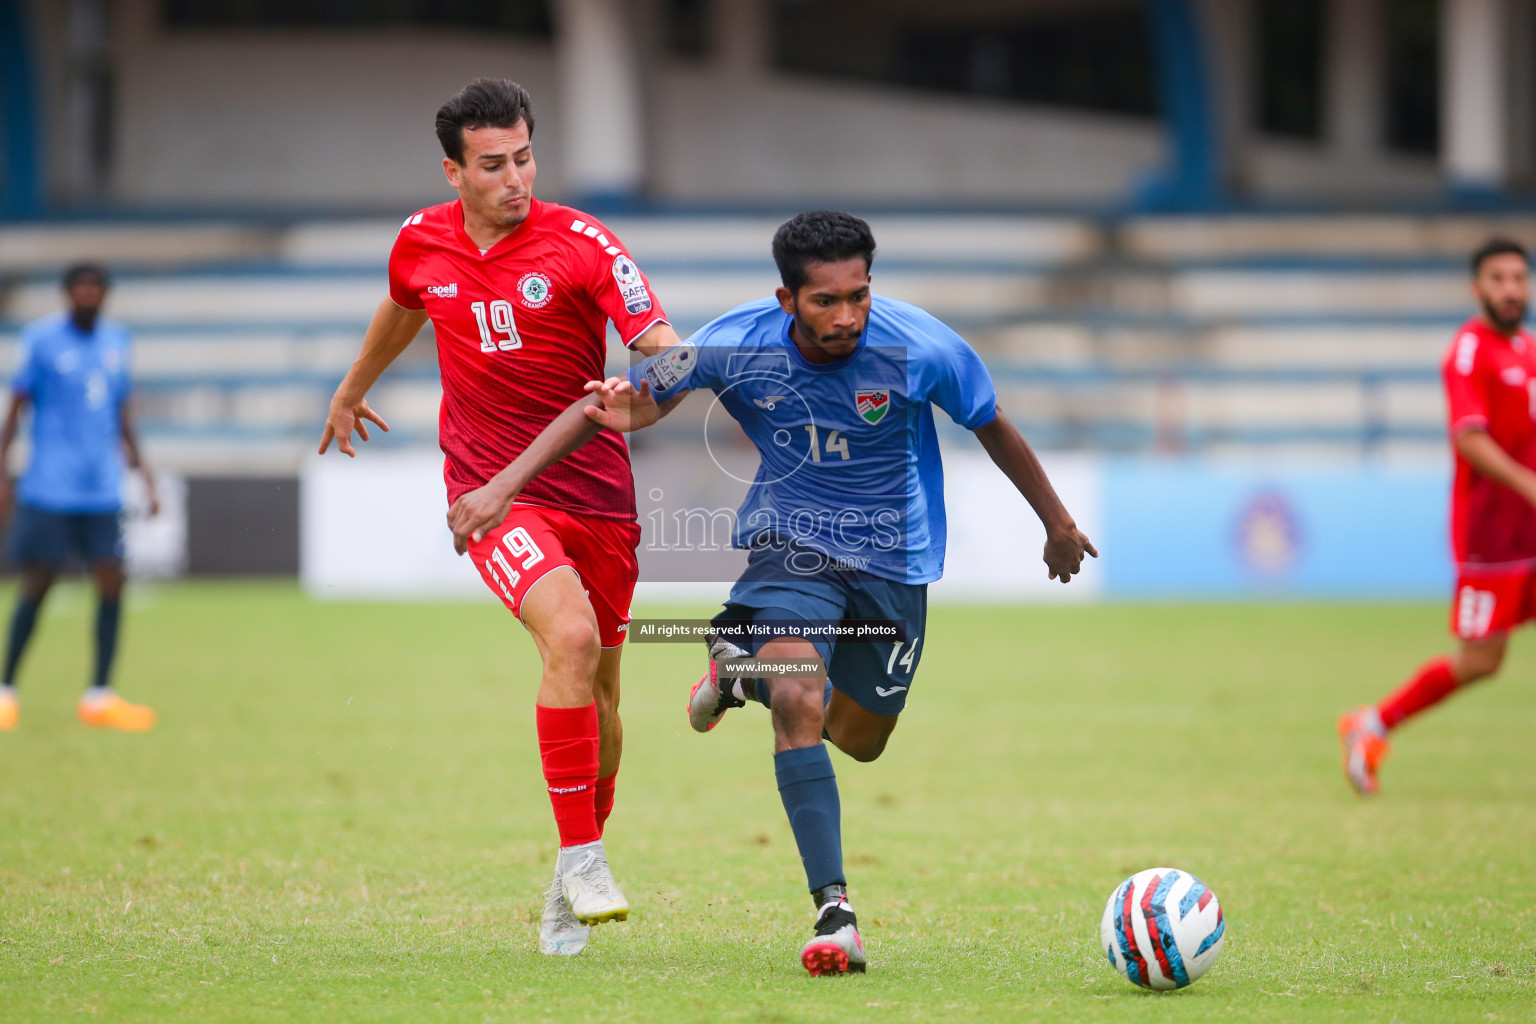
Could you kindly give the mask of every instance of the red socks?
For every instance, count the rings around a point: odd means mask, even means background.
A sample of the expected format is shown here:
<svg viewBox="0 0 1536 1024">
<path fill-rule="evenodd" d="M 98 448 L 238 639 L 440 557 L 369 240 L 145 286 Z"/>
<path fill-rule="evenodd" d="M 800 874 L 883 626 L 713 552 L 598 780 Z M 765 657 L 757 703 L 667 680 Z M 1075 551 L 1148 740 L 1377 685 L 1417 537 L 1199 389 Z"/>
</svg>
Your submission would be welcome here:
<svg viewBox="0 0 1536 1024">
<path fill-rule="evenodd" d="M 596 824 L 600 837 L 603 831 L 605 823 L 614 806 L 617 769 L 609 776 L 597 779 L 595 798 L 595 816 Z"/>
<path fill-rule="evenodd" d="M 1402 686 L 1379 702 L 1376 709 L 1384 725 L 1390 730 L 1404 720 L 1443 700 L 1458 687 L 1449 658 L 1441 657 L 1426 663 Z"/>
<path fill-rule="evenodd" d="M 579 708 L 553 708 L 541 706 L 536 707 L 536 719 L 543 769 L 562 848 L 597 841 L 601 834 L 596 812 L 597 778 L 599 762 L 599 731 L 595 702 Z M 610 777 L 609 804 L 611 809 L 612 776 Z"/>
</svg>

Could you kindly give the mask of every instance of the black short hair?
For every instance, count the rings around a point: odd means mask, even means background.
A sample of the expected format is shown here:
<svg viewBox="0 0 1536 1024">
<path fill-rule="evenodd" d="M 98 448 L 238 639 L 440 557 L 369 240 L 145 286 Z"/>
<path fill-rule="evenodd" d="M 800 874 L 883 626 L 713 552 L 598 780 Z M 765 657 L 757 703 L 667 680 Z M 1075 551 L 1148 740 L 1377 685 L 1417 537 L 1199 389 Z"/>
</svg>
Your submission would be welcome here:
<svg viewBox="0 0 1536 1024">
<path fill-rule="evenodd" d="M 99 264 L 90 262 L 79 262 L 69 266 L 64 273 L 62 280 L 63 287 L 67 290 L 85 278 L 93 278 L 101 287 L 106 288 L 110 283 L 108 275 L 104 267 Z"/>
<path fill-rule="evenodd" d="M 866 271 L 872 264 L 876 247 L 874 237 L 867 222 L 846 212 L 821 210 L 801 213 L 780 225 L 772 240 L 772 253 L 779 270 L 783 286 L 796 293 L 807 281 L 806 264 L 836 262 L 857 257 L 865 259 Z"/>
<path fill-rule="evenodd" d="M 519 83 L 506 79 L 476 78 L 449 99 L 436 114 L 435 131 L 446 156 L 462 166 L 464 159 L 464 130 L 486 127 L 510 128 L 521 122 L 525 123 L 531 138 L 535 124 L 529 93 Z"/>
<path fill-rule="evenodd" d="M 1508 237 L 1496 236 L 1485 241 L 1471 256 L 1470 265 L 1472 275 L 1476 277 L 1485 261 L 1497 255 L 1516 254 L 1529 263 L 1529 256 L 1526 248 L 1520 243 Z"/>
</svg>

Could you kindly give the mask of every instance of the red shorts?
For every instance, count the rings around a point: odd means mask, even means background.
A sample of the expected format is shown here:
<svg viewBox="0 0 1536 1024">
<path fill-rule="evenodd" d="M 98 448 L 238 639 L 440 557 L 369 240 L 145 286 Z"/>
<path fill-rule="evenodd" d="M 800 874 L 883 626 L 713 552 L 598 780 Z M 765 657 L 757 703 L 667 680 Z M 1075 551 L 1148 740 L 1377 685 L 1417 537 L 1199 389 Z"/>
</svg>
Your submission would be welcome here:
<svg viewBox="0 0 1536 1024">
<path fill-rule="evenodd" d="M 486 584 L 516 616 L 530 588 L 551 571 L 568 565 L 576 571 L 595 613 L 602 647 L 616 647 L 623 641 L 630 618 L 630 604 L 639 572 L 635 552 L 641 528 L 633 521 L 579 515 L 558 509 L 529 505 L 514 505 L 505 520 L 468 549 Z"/>
<path fill-rule="evenodd" d="M 1536 572 L 1522 571 L 1502 574 L 1462 572 L 1459 576 L 1451 611 L 1451 630 L 1459 639 L 1473 641 L 1500 635 L 1536 617 Z"/>
</svg>

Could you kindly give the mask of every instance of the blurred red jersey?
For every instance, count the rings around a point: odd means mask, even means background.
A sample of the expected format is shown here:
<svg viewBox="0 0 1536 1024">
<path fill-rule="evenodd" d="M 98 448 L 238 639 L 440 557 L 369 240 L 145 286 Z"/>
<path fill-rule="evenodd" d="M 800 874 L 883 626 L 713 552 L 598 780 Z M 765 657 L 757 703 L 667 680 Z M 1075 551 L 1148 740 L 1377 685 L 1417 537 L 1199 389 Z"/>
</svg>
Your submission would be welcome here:
<svg viewBox="0 0 1536 1024">
<path fill-rule="evenodd" d="M 557 415 L 582 395 L 585 382 L 604 378 L 607 324 L 611 319 L 626 347 L 665 316 L 647 281 L 614 235 L 585 213 L 533 199 L 526 219 L 512 234 L 484 252 L 466 234 L 459 200 L 432 207 L 408 217 L 398 235 L 389 260 L 390 298 L 405 309 L 426 309 L 435 329 L 443 392 L 439 428 L 449 503 L 487 481 L 517 457 Z M 633 483 L 626 443 L 620 434 L 606 429 L 586 445 L 539 475 L 520 495 L 518 501 L 617 519 L 635 519 Z"/>
<path fill-rule="evenodd" d="M 1452 546 L 1461 573 L 1526 573 L 1536 571 L 1536 510 L 1515 492 L 1477 473 L 1454 448 L 1454 440 L 1469 429 L 1485 429 L 1496 443 L 1519 463 L 1536 471 L 1536 418 L 1532 418 L 1536 397 L 1536 341 L 1524 329 L 1513 338 L 1505 338 L 1476 318 L 1465 323 L 1448 349 L 1441 368 L 1449 404 L 1449 426 L 1455 454 L 1455 474 L 1452 501 Z"/>
</svg>

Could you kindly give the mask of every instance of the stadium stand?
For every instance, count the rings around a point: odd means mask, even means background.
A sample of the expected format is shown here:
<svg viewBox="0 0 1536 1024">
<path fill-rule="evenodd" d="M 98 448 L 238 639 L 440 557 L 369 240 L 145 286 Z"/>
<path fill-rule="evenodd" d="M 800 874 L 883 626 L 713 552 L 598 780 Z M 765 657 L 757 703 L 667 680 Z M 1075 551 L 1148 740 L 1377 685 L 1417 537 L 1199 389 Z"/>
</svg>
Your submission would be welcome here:
<svg viewBox="0 0 1536 1024">
<path fill-rule="evenodd" d="M 984 354 L 998 379 L 1006 404 L 1044 448 L 1118 451 L 1415 454 L 1440 450 L 1442 429 L 1436 363 L 1450 332 L 1469 312 L 1463 255 L 1493 229 L 1536 238 L 1536 221 L 1449 216 L 1149 217 L 1102 221 L 1084 217 L 872 215 L 878 239 L 877 291 L 923 305 L 953 324 Z M 397 225 L 387 221 L 315 221 L 283 226 L 197 223 L 92 227 L 69 224 L 0 229 L 0 367 L 13 365 L 16 330 L 27 320 L 57 308 L 57 270 L 76 258 L 105 259 L 117 273 L 110 313 L 133 326 L 146 432 L 164 463 L 189 471 L 292 472 L 314 437 L 329 393 L 355 353 L 361 331 L 384 290 L 382 264 Z M 773 286 L 766 246 L 775 216 L 679 216 L 610 217 L 685 332 Z M 377 398 L 396 426 L 388 444 L 433 441 L 437 394 L 432 344 L 424 338 L 384 380 Z"/>
</svg>

